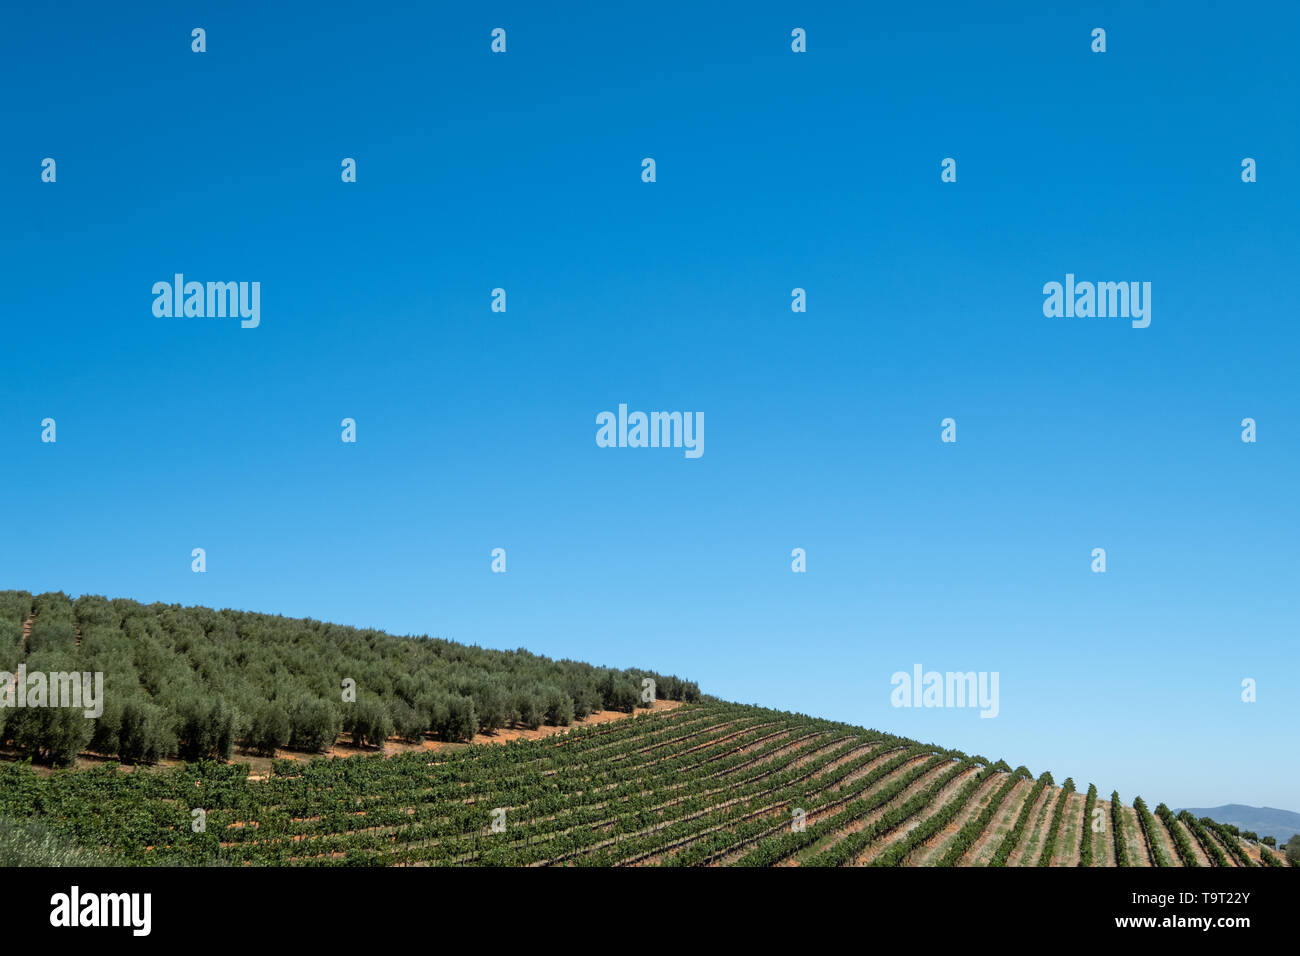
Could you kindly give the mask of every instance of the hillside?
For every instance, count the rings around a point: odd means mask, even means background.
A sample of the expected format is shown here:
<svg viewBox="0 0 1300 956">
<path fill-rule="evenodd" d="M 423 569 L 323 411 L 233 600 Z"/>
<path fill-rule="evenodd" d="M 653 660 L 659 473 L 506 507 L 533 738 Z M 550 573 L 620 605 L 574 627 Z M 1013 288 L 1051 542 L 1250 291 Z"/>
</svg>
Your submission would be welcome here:
<svg viewBox="0 0 1300 956">
<path fill-rule="evenodd" d="M 27 765 L 0 765 L 0 829 L 0 860 L 27 845 L 37 846 L 22 859 L 58 857 L 92 863 L 211 865 L 607 865 L 1146 866 L 1284 864 L 1279 857 L 1183 813 L 1177 820 L 1162 803 L 1155 812 L 1099 801 L 1101 833 L 1085 825 L 1094 796 L 1055 786 L 1050 778 L 871 730 L 748 706 L 707 701 L 506 745 L 304 762 L 276 760 L 267 780 L 249 780 L 247 765 L 206 762 L 174 769 L 122 772 L 113 765 L 41 775 Z"/>
<path fill-rule="evenodd" d="M 1110 795 L 1008 764 L 869 729 L 702 697 L 693 683 L 647 671 L 618 670 L 541 657 L 251 613 L 13 591 L 0 592 L 0 670 L 104 672 L 99 716 L 66 707 L 0 707 L 0 739 L 10 756 L 92 766 L 54 771 L 14 761 L 0 765 L 0 863 L 466 865 L 1285 866 L 1285 861 L 1229 826 Z M 371 754 L 337 758 L 342 733 Z M 662 697 L 649 703 L 638 696 L 647 678 Z M 187 759 L 176 766 L 149 766 L 171 755 Z M 461 740 L 500 740 L 505 746 L 463 745 Z M 339 691 L 355 680 L 355 701 Z"/>
<path fill-rule="evenodd" d="M 405 638 L 312 620 L 82 595 L 74 603 L 67 594 L 0 591 L 0 670 L 16 675 L 21 664 L 28 675 L 102 672 L 101 714 L 86 720 L 85 709 L 0 707 L 0 742 L 41 762 L 67 766 L 82 751 L 150 764 L 166 757 L 228 759 L 238 752 L 273 755 L 285 747 L 310 754 L 330 747 L 342 731 L 358 745 L 377 747 L 394 734 L 408 740 L 466 740 L 510 726 L 565 726 L 598 710 L 631 711 L 640 705 L 649 679 L 657 699 L 691 701 L 700 695 L 694 683 L 646 670 L 619 670 L 570 661 L 555 661 L 524 651 L 493 651 L 425 637 Z M 16 677 L 0 693 L 16 694 Z"/>
<path fill-rule="evenodd" d="M 1208 817 L 1218 822 L 1232 825 L 1243 831 L 1255 832 L 1259 837 L 1272 836 L 1281 844 L 1285 844 L 1292 836 L 1300 832 L 1300 813 L 1274 808 L 1230 804 L 1211 808 L 1188 808 L 1188 812 L 1198 817 Z"/>
</svg>

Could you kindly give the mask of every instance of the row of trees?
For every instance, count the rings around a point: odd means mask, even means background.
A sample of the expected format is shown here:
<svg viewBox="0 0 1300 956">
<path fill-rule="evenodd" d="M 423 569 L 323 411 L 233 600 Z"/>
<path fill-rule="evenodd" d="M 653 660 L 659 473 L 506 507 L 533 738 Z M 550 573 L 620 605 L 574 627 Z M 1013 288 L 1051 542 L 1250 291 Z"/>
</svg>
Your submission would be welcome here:
<svg viewBox="0 0 1300 956">
<path fill-rule="evenodd" d="M 1177 825 L 1177 821 L 1173 813 L 1167 805 L 1162 802 L 1156 807 L 1156 813 L 1174 841 L 1176 851 L 1184 867 L 1200 867 L 1201 865 L 1195 854 L 1193 847 L 1185 831 Z"/>
<path fill-rule="evenodd" d="M 1001 760 L 990 769 L 1010 774 L 1006 780 L 985 806 L 981 813 L 974 819 L 967 822 L 952 840 L 944 854 L 934 865 L 941 867 L 949 867 L 957 865 L 988 825 L 1004 801 L 1020 780 L 1030 778 L 1029 771 L 1022 766 L 1013 772 L 1005 762 Z"/>
<path fill-rule="evenodd" d="M 23 655 L 22 626 L 30 614 L 32 602 L 31 597 L 26 592 L 0 591 L 0 670 L 14 672 Z"/>
<path fill-rule="evenodd" d="M 1247 855 L 1234 840 L 1238 838 L 1248 840 L 1273 848 L 1277 847 L 1277 839 L 1269 834 L 1261 838 L 1255 831 L 1242 830 L 1232 824 L 1220 823 L 1208 817 L 1203 817 L 1199 820 L 1203 826 L 1219 834 L 1224 844 L 1237 859 Z M 1300 864 L 1300 833 L 1291 836 L 1284 848 L 1284 855 L 1294 864 Z M 1269 865 L 1281 865 L 1275 858 L 1261 851 L 1261 857 Z M 1247 861 L 1241 865 L 1255 865 L 1247 856 Z"/>
<path fill-rule="evenodd" d="M 986 779 L 996 772 L 993 767 L 986 765 L 962 786 L 958 794 L 910 831 L 904 839 L 892 845 L 872 863 L 876 866 L 900 866 L 909 854 L 941 831 L 970 801 Z M 963 766 L 972 767 L 977 765 L 977 759 L 971 758 Z"/>
<path fill-rule="evenodd" d="M 1075 785 L 1072 778 L 1067 778 L 1063 785 L 1055 807 L 1049 830 L 1037 865 L 1043 867 L 1050 867 L 1054 856 L 1065 813 L 1071 796 L 1075 791 Z"/>
<path fill-rule="evenodd" d="M 1145 843 L 1148 849 L 1151 865 L 1158 867 L 1165 867 L 1171 865 L 1157 838 L 1157 828 L 1153 817 L 1144 801 L 1140 796 L 1135 796 L 1133 805 Z"/>
<path fill-rule="evenodd" d="M 1004 867 L 1017 846 L 1032 816 L 1033 810 L 1044 789 L 1053 783 L 1050 772 L 1044 772 L 1038 779 L 1022 803 L 1021 809 L 1013 826 L 999 845 L 990 863 L 994 867 Z"/>
<path fill-rule="evenodd" d="M 1187 829 L 1216 866 L 1225 867 L 1229 865 L 1228 859 L 1215 841 L 1213 841 L 1203 824 L 1187 810 L 1183 810 L 1178 814 L 1177 818 Z"/>
<path fill-rule="evenodd" d="M 283 747 L 314 753 L 328 747 L 342 731 L 360 746 L 379 746 L 393 734 L 414 742 L 430 734 L 442 740 L 467 740 L 508 727 L 566 726 L 603 708 L 628 712 L 647 705 L 652 680 L 654 699 L 699 700 L 698 685 L 675 676 L 550 659 L 523 650 L 495 651 L 426 637 L 400 638 L 382 632 L 254 613 L 136 602 L 84 594 L 74 602 L 67 594 L 0 591 L 0 669 L 15 671 L 24 662 L 28 672 L 90 672 L 103 674 L 103 714 L 92 720 L 69 708 L 0 709 L 0 738 L 39 760 L 67 764 L 83 749 L 133 762 L 153 762 L 164 756 L 229 759 L 239 745 L 264 755 Z M 33 613 L 31 636 L 24 647 L 21 624 Z"/>
<path fill-rule="evenodd" d="M 1091 867 L 1093 863 L 1093 853 L 1095 841 L 1093 837 L 1093 812 L 1096 806 L 1098 793 L 1095 784 L 1090 784 L 1085 799 L 1083 818 L 1079 867 Z"/>
<path fill-rule="evenodd" d="M 1111 794 L 1111 817 L 1113 833 L 1113 841 L 1116 865 L 1121 868 L 1129 866 L 1125 834 L 1124 832 L 1122 807 L 1117 789 Z"/>
<path fill-rule="evenodd" d="M 977 800 L 1029 776 L 1024 767 L 1011 775 L 1001 762 L 972 778 L 975 759 L 900 738 L 804 717 L 711 701 L 699 706 L 630 721 L 586 725 L 557 740 L 516 740 L 505 746 L 454 749 L 432 761 L 421 751 L 382 759 L 273 761 L 269 778 L 250 783 L 247 764 L 198 761 L 165 772 L 121 774 L 114 764 L 67 773 L 37 774 L 30 767 L 0 762 L 0 858 L 6 855 L 3 819 L 42 819 L 55 840 L 70 838 L 105 855 L 100 864 L 382 864 L 487 865 L 779 862 L 797 854 L 801 863 L 853 863 L 876 850 L 874 865 L 903 864 Z M 47 843 L 42 834 L 19 834 L 15 840 L 29 860 Z M 191 831 L 190 811 L 204 808 L 207 832 Z M 494 808 L 507 808 L 503 829 L 496 829 Z M 1002 841 L 985 827 L 982 839 Z"/>
<path fill-rule="evenodd" d="M 1239 831 L 1237 827 L 1227 824 L 1222 824 L 1207 817 L 1203 817 L 1200 822 L 1215 835 L 1237 865 L 1243 867 L 1253 867 L 1257 865 L 1247 852 L 1239 839 Z"/>
</svg>

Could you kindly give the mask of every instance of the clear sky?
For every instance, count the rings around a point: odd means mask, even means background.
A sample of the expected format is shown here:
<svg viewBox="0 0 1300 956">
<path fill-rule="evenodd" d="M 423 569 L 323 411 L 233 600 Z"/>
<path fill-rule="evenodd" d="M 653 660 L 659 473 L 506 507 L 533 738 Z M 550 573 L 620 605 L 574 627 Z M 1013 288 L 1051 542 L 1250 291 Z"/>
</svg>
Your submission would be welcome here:
<svg viewBox="0 0 1300 956">
<path fill-rule="evenodd" d="M 1296 603 L 1300 540 L 1297 356 L 1297 6 L 1183 3 L 954 5 L 656 4 L 283 4 L 218 3 L 8 5 L 0 17 L 0 204 L 6 373 L 0 380 L 3 516 L 0 586 L 259 610 L 687 675 L 717 696 L 874 726 L 1179 806 L 1239 803 L 1300 809 Z M 928 669 L 999 672 L 999 713 L 891 707 L 892 673 Z M 225 318 L 155 318 L 151 288 L 180 272 L 193 281 L 260 281 L 260 327 Z M 706 450 L 597 448 L 595 417 L 618 408 L 704 412 Z M 1151 282 L 1151 320 L 1045 317 L 1043 286 L 1070 273 L 1081 280 Z M 207 30 L 207 53 L 191 53 L 191 28 Z M 507 549 L 507 574 L 490 572 L 494 547 Z M 1106 53 L 1090 52 L 1092 28 L 1107 29 Z M 939 441 L 943 418 L 957 420 L 957 443 Z M 342 158 L 356 158 L 357 183 L 341 182 Z M 807 289 L 807 312 L 791 312 L 792 288 Z M 490 52 L 494 27 L 507 30 L 507 53 Z M 957 160 L 957 182 L 939 181 L 944 157 Z M 191 572 L 193 548 L 207 549 L 207 573 Z M 1242 183 L 1242 158 L 1256 159 L 1258 182 Z M 1258 442 L 1242 443 L 1242 418 L 1256 419 Z M 343 418 L 357 420 L 357 443 L 340 441 Z M 791 572 L 794 547 L 807 549 L 807 573 Z M 807 53 L 791 52 L 793 28 L 807 30 Z M 57 420 L 57 443 L 40 442 L 45 417 Z M 507 312 L 489 309 L 495 287 L 507 289 Z M 1090 571 L 1096 547 L 1107 549 L 1107 573 Z M 657 182 L 641 182 L 644 157 L 655 158 Z M 56 182 L 41 182 L 43 158 L 56 159 Z M 1257 681 L 1257 702 L 1241 701 L 1244 678 Z"/>
</svg>

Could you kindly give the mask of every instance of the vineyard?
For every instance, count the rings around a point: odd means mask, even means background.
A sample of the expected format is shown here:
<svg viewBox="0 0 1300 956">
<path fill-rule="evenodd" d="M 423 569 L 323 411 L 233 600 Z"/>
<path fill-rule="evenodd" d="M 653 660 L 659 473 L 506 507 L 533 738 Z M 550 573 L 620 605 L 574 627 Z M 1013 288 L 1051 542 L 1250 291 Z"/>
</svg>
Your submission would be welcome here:
<svg viewBox="0 0 1300 956">
<path fill-rule="evenodd" d="M 266 779 L 251 779 L 247 763 L 202 761 L 171 768 L 105 766 L 40 772 L 25 764 L 0 765 L 0 834 L 29 831 L 33 842 L 81 862 L 135 865 L 406 865 L 1077 866 L 1287 866 L 1286 859 L 1225 826 L 1134 799 L 1134 807 L 1099 801 L 1096 786 L 1078 794 L 1072 780 L 1057 788 L 1050 776 L 863 728 L 707 699 L 680 707 L 572 729 L 539 739 L 383 756 L 274 761 Z"/>
</svg>

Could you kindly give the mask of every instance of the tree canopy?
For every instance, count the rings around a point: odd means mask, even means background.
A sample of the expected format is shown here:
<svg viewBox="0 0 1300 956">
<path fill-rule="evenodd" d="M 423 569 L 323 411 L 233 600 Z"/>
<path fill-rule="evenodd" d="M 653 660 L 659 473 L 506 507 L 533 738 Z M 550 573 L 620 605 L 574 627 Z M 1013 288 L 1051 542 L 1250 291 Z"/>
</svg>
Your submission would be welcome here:
<svg viewBox="0 0 1300 956">
<path fill-rule="evenodd" d="M 83 749 L 129 761 L 152 762 L 164 756 L 226 760 L 239 744 L 256 753 L 274 754 L 276 747 L 319 753 L 344 731 L 360 746 L 381 746 L 386 738 L 464 740 L 509 726 L 567 725 L 600 709 L 630 711 L 650 705 L 641 698 L 646 677 L 653 681 L 658 698 L 691 701 L 701 697 L 696 683 L 646 670 L 599 667 L 568 660 L 555 660 L 523 650 L 491 650 L 428 637 L 399 637 L 379 631 L 257 613 L 105 598 L 101 596 L 0 591 L 0 670 L 16 673 L 22 663 L 28 672 L 90 672 L 103 674 L 103 713 L 92 719 L 73 709 L 0 708 L 0 740 L 39 760 L 65 765 Z M 24 640 L 24 623 L 31 621 L 30 635 Z"/>
</svg>

